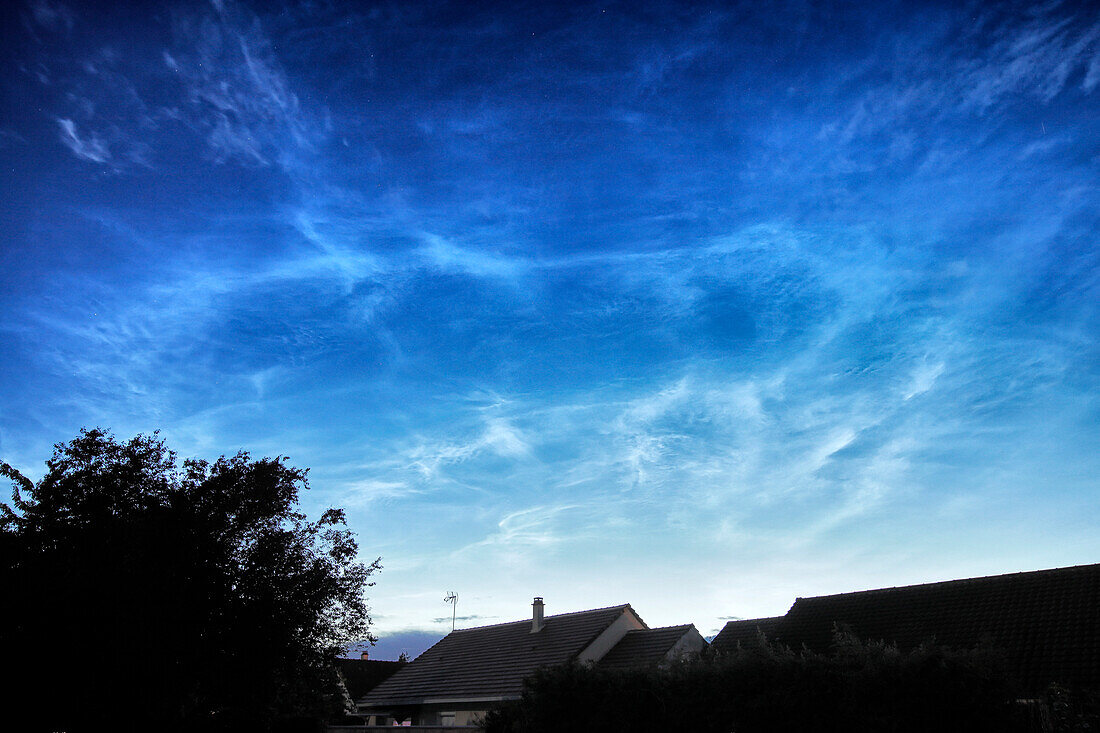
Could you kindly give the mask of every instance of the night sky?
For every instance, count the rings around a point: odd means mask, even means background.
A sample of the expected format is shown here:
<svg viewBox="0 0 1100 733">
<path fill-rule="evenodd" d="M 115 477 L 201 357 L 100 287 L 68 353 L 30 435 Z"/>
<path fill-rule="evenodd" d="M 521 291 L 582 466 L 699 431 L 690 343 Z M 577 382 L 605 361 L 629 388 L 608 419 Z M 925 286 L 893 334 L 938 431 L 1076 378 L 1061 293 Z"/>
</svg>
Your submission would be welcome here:
<svg viewBox="0 0 1100 733">
<path fill-rule="evenodd" d="M 520 4 L 216 2 L 145 5 L 35 2 L 0 10 L 0 457 L 38 478 L 53 444 L 99 425 L 122 437 L 156 430 L 184 456 L 283 455 L 311 472 L 306 511 L 345 506 L 366 560 L 382 555 L 385 568 L 369 595 L 378 635 L 451 629 L 447 591 L 459 593 L 459 626 L 525 618 L 533 595 L 545 595 L 548 614 L 630 602 L 651 626 L 692 622 L 707 636 L 729 618 L 780 614 L 802 596 L 1100 561 L 1100 11 L 1086 3 L 724 3 Z"/>
</svg>

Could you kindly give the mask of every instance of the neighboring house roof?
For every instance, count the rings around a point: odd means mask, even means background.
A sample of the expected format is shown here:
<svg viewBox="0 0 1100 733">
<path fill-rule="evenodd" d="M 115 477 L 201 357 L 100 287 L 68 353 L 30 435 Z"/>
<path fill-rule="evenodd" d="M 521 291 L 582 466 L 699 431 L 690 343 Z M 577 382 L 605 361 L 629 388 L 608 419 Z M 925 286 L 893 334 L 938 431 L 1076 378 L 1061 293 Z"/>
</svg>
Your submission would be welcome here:
<svg viewBox="0 0 1100 733">
<path fill-rule="evenodd" d="M 545 617 L 542 629 L 532 634 L 531 619 L 452 632 L 360 700 L 360 706 L 415 705 L 436 700 L 495 700 L 519 697 L 524 679 L 541 667 L 565 663 L 575 658 L 610 626 L 626 612 L 636 615 L 628 604 L 611 607 Z"/>
<path fill-rule="evenodd" d="M 345 686 L 352 700 L 358 699 L 389 677 L 405 666 L 406 662 L 393 661 L 358 659 L 336 659 L 337 666 L 344 680 Z"/>
<path fill-rule="evenodd" d="M 724 653 L 740 647 L 745 647 L 756 643 L 761 633 L 770 640 L 773 636 L 775 628 L 783 617 L 767 617 L 769 618 L 747 619 L 729 621 L 711 643 L 711 648 Z"/>
<path fill-rule="evenodd" d="M 805 646 L 822 652 L 830 646 L 834 627 L 848 628 L 861 639 L 896 643 L 901 649 L 910 649 L 927 640 L 960 650 L 985 643 L 1006 652 L 1010 669 L 1026 692 L 1038 692 L 1051 682 L 1090 686 L 1100 685 L 1100 564 L 1062 568 L 798 599 L 785 616 L 779 619 L 770 637 L 795 649 Z"/>
<path fill-rule="evenodd" d="M 633 630 L 626 633 L 624 637 L 597 663 L 600 668 L 625 669 L 643 667 L 654 667 L 666 661 L 668 654 L 683 637 L 696 629 L 692 624 L 652 629 Z"/>
</svg>

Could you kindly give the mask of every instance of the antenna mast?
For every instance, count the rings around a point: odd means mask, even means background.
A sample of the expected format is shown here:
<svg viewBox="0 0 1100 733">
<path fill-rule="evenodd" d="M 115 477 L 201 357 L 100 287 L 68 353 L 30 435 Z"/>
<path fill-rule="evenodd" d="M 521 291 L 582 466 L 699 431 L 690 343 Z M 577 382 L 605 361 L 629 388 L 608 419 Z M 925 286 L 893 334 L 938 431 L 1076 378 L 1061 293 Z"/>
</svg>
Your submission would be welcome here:
<svg viewBox="0 0 1100 733">
<path fill-rule="evenodd" d="M 444 602 L 451 603 L 452 605 L 452 633 L 455 629 L 455 624 L 458 595 L 454 591 L 449 591 L 448 595 L 444 598 Z"/>
</svg>

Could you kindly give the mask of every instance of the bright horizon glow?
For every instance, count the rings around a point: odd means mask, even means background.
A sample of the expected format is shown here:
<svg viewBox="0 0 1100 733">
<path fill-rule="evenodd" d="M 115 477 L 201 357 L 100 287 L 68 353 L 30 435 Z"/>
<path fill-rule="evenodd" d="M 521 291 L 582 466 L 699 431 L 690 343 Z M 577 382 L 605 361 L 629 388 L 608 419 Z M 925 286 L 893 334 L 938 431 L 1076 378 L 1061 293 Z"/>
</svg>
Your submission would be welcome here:
<svg viewBox="0 0 1100 733">
<path fill-rule="evenodd" d="M 449 590 L 459 593 L 459 627 L 526 619 L 534 595 L 545 597 L 547 615 L 629 603 L 651 627 L 690 622 L 708 636 L 729 619 L 782 615 L 794 598 L 1100 561 L 1100 135 L 1100 20 L 1072 3 L 990 10 L 982 4 L 826 5 L 597 5 L 380 3 L 360 12 L 311 4 L 167 3 L 148 13 L 36 0 L 3 11 L 0 235 L 0 457 L 37 478 L 53 444 L 100 425 L 121 438 L 157 430 L 181 456 L 282 455 L 311 472 L 306 512 L 345 506 L 365 559 L 384 558 L 369 599 L 379 636 L 450 630 Z"/>
</svg>

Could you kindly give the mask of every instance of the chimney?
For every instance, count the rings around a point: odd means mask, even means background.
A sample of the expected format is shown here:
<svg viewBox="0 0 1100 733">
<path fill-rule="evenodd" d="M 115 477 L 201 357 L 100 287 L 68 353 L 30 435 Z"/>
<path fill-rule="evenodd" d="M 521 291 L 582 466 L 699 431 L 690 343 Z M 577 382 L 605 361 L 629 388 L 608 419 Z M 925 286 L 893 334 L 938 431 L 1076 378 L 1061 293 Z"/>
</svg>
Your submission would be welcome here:
<svg viewBox="0 0 1100 733">
<path fill-rule="evenodd" d="M 544 624 L 543 616 L 544 614 L 544 606 L 542 597 L 535 597 L 532 604 L 533 611 L 532 616 L 532 626 L 531 633 L 537 633 L 543 628 Z"/>
</svg>

